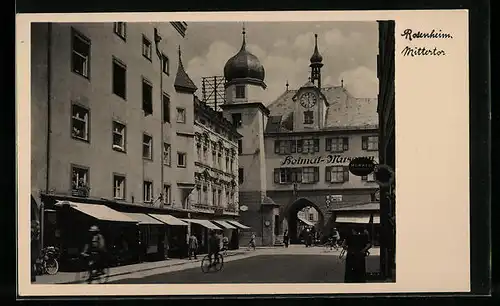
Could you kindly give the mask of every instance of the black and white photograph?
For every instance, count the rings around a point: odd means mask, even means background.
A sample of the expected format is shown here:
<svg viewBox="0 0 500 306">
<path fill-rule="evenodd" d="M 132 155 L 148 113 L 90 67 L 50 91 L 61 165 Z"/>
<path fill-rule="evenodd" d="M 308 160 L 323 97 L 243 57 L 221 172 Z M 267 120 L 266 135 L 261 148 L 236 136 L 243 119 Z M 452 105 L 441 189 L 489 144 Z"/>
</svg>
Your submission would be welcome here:
<svg viewBox="0 0 500 306">
<path fill-rule="evenodd" d="M 459 146 L 459 137 L 450 137 L 437 146 L 435 141 L 420 142 L 448 119 L 447 132 L 459 133 L 465 115 L 436 120 L 437 112 L 417 110 L 408 97 L 419 99 L 421 92 L 409 85 L 413 78 L 395 78 L 404 63 L 415 70 L 426 65 L 451 65 L 452 44 L 463 48 L 459 34 L 441 26 L 435 30 L 411 28 L 393 14 L 384 17 L 302 20 L 235 18 L 228 20 L 140 19 L 113 14 L 101 20 L 89 17 L 35 20 L 26 24 L 25 56 L 29 56 L 29 92 L 24 93 L 28 121 L 30 182 L 31 210 L 21 217 L 30 221 L 31 237 L 29 251 L 30 288 L 71 288 L 59 285 L 78 285 L 79 290 L 116 285 L 159 285 L 188 294 L 190 285 L 216 286 L 201 292 L 247 292 L 234 284 L 269 286 L 274 284 L 318 286 L 323 293 L 343 291 L 326 285 L 354 284 L 381 292 L 423 277 L 423 264 L 433 273 L 456 279 L 448 285 L 460 288 L 462 270 L 451 270 L 446 265 L 436 268 L 442 258 L 426 249 L 439 221 L 439 207 L 431 218 L 421 207 L 453 199 L 458 206 L 468 201 L 441 185 L 442 196 L 431 199 L 427 197 L 440 183 L 427 184 L 428 192 L 414 181 L 423 182 L 422 165 L 431 159 L 446 164 L 439 150 Z M 448 182 L 465 193 L 465 174 L 457 172 Z M 443 93 L 463 81 L 452 79 L 440 85 Z M 435 52 L 405 53 L 405 48 L 439 50 Z M 133 295 L 135 290 L 120 289 L 116 294 Z M 400 237 L 400 225 L 405 236 L 413 232 L 417 239 Z M 405 189 L 397 192 L 397 176 Z M 449 221 L 462 224 L 466 216 Z M 457 68 L 450 73 L 460 76 L 463 71 Z M 432 179 L 446 181 L 438 173 Z M 349 292 L 363 290 L 345 286 Z M 441 248 L 453 243 L 441 241 Z M 459 108 L 466 105 L 455 99 Z M 465 241 L 462 234 L 455 239 Z"/>
</svg>

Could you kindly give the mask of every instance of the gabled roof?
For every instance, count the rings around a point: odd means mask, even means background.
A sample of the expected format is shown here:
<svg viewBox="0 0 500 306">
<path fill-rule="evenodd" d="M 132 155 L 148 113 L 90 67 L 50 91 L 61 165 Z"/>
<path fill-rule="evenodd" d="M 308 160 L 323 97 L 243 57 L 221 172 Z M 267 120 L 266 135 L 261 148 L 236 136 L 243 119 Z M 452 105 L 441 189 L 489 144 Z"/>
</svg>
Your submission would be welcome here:
<svg viewBox="0 0 500 306">
<path fill-rule="evenodd" d="M 358 98 L 354 97 L 342 86 L 330 86 L 321 88 L 321 92 L 327 100 L 327 106 L 325 117 L 325 130 L 335 129 L 362 128 L 378 128 L 377 98 Z M 297 94 L 298 90 L 287 90 L 268 106 L 270 113 L 270 117 L 276 117 L 281 116 L 281 124 L 272 123 L 272 120 L 268 120 L 268 125 L 265 132 L 279 132 L 287 118 L 293 120 L 290 116 L 294 111 L 296 103 L 292 98 Z"/>
<path fill-rule="evenodd" d="M 187 73 L 184 68 L 183 65 L 181 57 L 181 51 L 179 46 L 179 63 L 174 84 L 175 89 L 178 91 L 182 92 L 193 93 L 198 89 Z"/>
</svg>

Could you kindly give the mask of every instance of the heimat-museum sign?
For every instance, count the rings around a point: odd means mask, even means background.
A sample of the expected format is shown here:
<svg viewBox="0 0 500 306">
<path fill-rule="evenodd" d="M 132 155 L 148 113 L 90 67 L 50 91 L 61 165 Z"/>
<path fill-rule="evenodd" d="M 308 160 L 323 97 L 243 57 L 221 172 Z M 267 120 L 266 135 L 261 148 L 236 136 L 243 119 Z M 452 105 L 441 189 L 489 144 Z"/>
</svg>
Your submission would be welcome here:
<svg viewBox="0 0 500 306">
<path fill-rule="evenodd" d="M 332 164 L 345 165 L 350 163 L 353 159 L 361 157 L 371 159 L 369 160 L 375 161 L 376 156 L 357 156 L 351 157 L 340 155 L 334 155 L 328 154 L 330 155 L 323 156 L 307 157 L 307 158 L 299 156 L 295 157 L 291 155 L 286 156 L 281 162 L 281 166 L 298 165 L 311 165 L 328 164 Z"/>
</svg>

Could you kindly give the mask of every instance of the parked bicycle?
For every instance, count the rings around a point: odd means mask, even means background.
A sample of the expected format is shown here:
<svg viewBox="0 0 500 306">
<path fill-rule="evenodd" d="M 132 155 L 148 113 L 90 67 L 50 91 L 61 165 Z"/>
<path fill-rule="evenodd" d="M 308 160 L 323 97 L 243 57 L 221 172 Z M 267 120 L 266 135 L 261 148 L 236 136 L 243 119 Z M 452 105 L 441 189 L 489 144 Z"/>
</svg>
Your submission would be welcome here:
<svg viewBox="0 0 500 306">
<path fill-rule="evenodd" d="M 100 283 L 102 284 L 107 282 L 109 278 L 110 270 L 108 266 L 104 264 L 103 260 L 97 260 L 96 253 L 92 252 L 91 254 L 85 253 L 81 253 L 82 257 L 86 264 L 86 270 L 82 272 L 80 279 L 83 280 L 89 284 L 91 284 L 94 282 Z"/>
<path fill-rule="evenodd" d="M 35 262 L 35 269 L 38 275 L 46 274 L 53 275 L 57 273 L 59 268 L 59 264 L 57 259 L 59 258 L 60 254 L 59 248 L 53 246 L 49 246 L 42 249 L 39 256 Z"/>
<path fill-rule="evenodd" d="M 201 264 L 201 268 L 204 273 L 213 272 L 218 272 L 223 269 L 224 261 L 224 256 L 219 253 L 213 255 L 213 258 L 211 263 L 210 260 L 209 255 L 205 255 L 202 260 Z"/>
</svg>

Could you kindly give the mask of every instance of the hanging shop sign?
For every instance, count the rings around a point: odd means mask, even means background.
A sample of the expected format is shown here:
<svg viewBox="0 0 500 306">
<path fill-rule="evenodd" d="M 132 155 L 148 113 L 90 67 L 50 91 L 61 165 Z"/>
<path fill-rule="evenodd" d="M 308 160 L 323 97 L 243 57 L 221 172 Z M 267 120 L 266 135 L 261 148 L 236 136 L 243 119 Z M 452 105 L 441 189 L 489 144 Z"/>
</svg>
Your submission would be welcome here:
<svg viewBox="0 0 500 306">
<path fill-rule="evenodd" d="M 366 176 L 374 171 L 375 165 L 374 160 L 366 157 L 357 157 L 359 158 L 352 159 L 349 164 L 349 170 L 353 175 L 360 176 Z"/>
<path fill-rule="evenodd" d="M 377 165 L 374 170 L 374 179 L 375 181 L 379 186 L 386 187 L 390 186 L 393 183 L 395 175 L 393 170 L 388 165 L 382 164 L 384 165 Z"/>
<path fill-rule="evenodd" d="M 340 155 L 336 155 L 328 154 L 330 155 L 322 156 L 305 157 L 299 156 L 296 157 L 291 155 L 286 156 L 281 162 L 281 166 L 309 165 L 331 164 L 336 165 L 334 164 L 342 165 L 349 164 L 351 161 L 362 158 L 375 162 L 377 158 L 376 156 L 367 156 L 353 157 Z"/>
<path fill-rule="evenodd" d="M 239 210 L 244 212 L 248 210 L 248 206 L 244 205 L 243 205 L 239 207 Z"/>
</svg>

